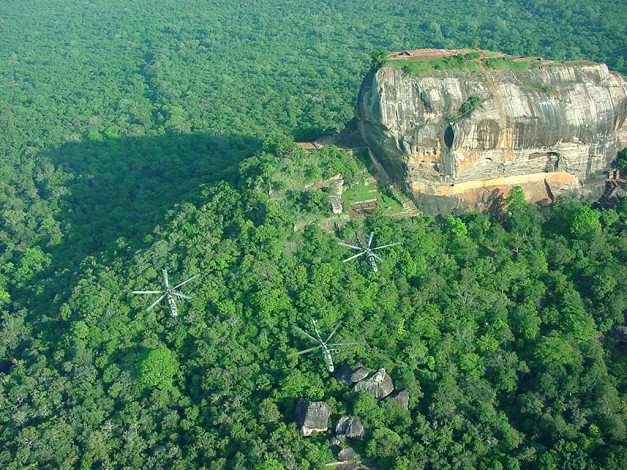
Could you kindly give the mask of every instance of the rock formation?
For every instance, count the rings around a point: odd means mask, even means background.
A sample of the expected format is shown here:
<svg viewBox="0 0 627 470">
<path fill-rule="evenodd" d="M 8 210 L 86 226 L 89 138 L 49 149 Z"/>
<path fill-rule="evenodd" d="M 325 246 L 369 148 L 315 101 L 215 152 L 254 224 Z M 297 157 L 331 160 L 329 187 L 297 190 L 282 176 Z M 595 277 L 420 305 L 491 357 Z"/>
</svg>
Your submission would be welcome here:
<svg viewBox="0 0 627 470">
<path fill-rule="evenodd" d="M 376 399 L 380 399 L 384 398 L 394 391 L 394 386 L 391 378 L 384 368 L 380 368 L 375 374 L 368 378 L 360 381 L 354 386 L 354 391 L 364 391 L 372 395 Z"/>
<path fill-rule="evenodd" d="M 609 332 L 609 333 L 616 341 L 620 342 L 627 343 L 627 327 L 622 325 L 613 325 Z"/>
<path fill-rule="evenodd" d="M 354 383 L 358 382 L 366 378 L 370 373 L 371 372 L 366 369 L 362 367 L 358 369 L 351 375 L 351 381 Z"/>
<path fill-rule="evenodd" d="M 313 431 L 323 432 L 328 430 L 328 422 L 330 415 L 330 410 L 329 405 L 325 402 L 313 402 L 300 398 L 296 401 L 295 420 L 301 436 L 306 437 L 311 435 Z"/>
<path fill-rule="evenodd" d="M 355 459 L 356 455 L 355 450 L 350 447 L 344 447 L 338 454 L 338 460 L 343 462 L 348 461 Z"/>
<path fill-rule="evenodd" d="M 604 174 L 619 151 L 627 145 L 627 83 L 619 74 L 609 71 L 606 65 L 587 63 L 558 63 L 536 60 L 527 65 L 528 70 L 514 70 L 522 67 L 486 68 L 479 58 L 475 72 L 464 70 L 434 70 L 419 76 L 392 66 L 385 66 L 367 75 L 360 89 L 356 111 L 359 130 L 378 160 L 382 163 L 391 179 L 410 194 L 420 209 L 433 214 L 469 209 L 478 210 L 486 209 L 514 186 L 521 186 L 530 201 L 552 199 L 559 195 L 575 192 L 600 195 L 603 190 Z M 442 56 L 451 55 L 446 51 L 434 51 Z M 522 58 L 510 59 L 514 61 L 530 61 Z"/>
<path fill-rule="evenodd" d="M 335 430 L 337 437 L 343 436 L 354 439 L 362 440 L 365 434 L 365 430 L 360 420 L 356 418 L 355 419 L 351 419 L 346 415 L 341 416 L 336 425 Z"/>
<path fill-rule="evenodd" d="M 393 399 L 402 407 L 406 410 L 409 410 L 409 404 L 410 396 L 408 391 L 407 390 L 403 390 L 391 396 L 392 400 Z"/>
</svg>

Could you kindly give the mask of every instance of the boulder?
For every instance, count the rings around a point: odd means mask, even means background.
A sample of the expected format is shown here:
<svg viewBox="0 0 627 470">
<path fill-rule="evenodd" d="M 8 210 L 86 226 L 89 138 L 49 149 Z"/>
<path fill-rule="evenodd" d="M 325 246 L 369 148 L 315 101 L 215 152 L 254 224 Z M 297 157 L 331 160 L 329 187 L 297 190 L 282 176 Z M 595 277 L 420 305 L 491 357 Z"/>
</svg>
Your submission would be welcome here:
<svg viewBox="0 0 627 470">
<path fill-rule="evenodd" d="M 362 440 L 365 435 L 365 430 L 362 423 L 359 419 L 351 419 L 348 423 L 345 431 L 345 435 L 349 438 L 353 439 Z"/>
<path fill-rule="evenodd" d="M 329 441 L 329 445 L 331 450 L 335 453 L 338 453 L 340 450 L 340 445 L 342 441 L 341 441 L 336 437 L 331 437 Z"/>
<path fill-rule="evenodd" d="M 330 409 L 328 404 L 322 401 L 314 402 L 299 398 L 296 403 L 295 416 L 295 420 L 301 436 L 306 437 L 311 435 L 313 431 L 323 432 L 328 430 L 328 422 L 330 415 Z"/>
<path fill-rule="evenodd" d="M 363 391 L 370 394 L 377 399 L 383 399 L 394 391 L 394 386 L 391 378 L 387 373 L 385 369 L 381 368 L 372 376 L 366 379 L 359 381 L 354 387 L 354 391 Z"/>
<path fill-rule="evenodd" d="M 354 383 L 358 382 L 362 380 L 367 377 L 370 373 L 371 372 L 366 369 L 362 367 L 357 370 L 351 375 L 351 381 Z"/>
<path fill-rule="evenodd" d="M 339 460 L 343 462 L 347 461 L 352 460 L 356 457 L 356 454 L 354 450 L 350 447 L 345 447 L 339 452 L 337 456 Z"/>
<path fill-rule="evenodd" d="M 610 333 L 617 341 L 622 342 L 627 342 L 627 327 L 625 326 L 619 325 L 615 325 L 611 327 Z"/>
<path fill-rule="evenodd" d="M 336 434 L 338 438 L 344 437 L 361 440 L 365 434 L 365 430 L 360 420 L 358 419 L 350 419 L 347 415 L 341 416 L 336 425 L 335 430 Z"/>
<path fill-rule="evenodd" d="M 409 400 L 410 396 L 408 391 L 407 390 L 403 390 L 393 395 L 392 398 L 398 402 L 404 409 L 408 410 L 409 408 Z"/>
<path fill-rule="evenodd" d="M 346 429 L 350 420 L 350 418 L 346 415 L 342 415 L 339 419 L 336 425 L 335 429 L 335 433 L 338 434 L 346 434 Z"/>
</svg>

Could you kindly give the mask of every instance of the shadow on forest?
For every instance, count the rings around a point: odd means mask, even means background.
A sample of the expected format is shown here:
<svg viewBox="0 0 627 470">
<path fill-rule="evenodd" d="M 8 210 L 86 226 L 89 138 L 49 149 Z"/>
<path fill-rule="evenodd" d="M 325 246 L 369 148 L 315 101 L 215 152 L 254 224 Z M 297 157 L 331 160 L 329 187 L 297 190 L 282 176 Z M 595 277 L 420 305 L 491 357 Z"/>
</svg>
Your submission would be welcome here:
<svg viewBox="0 0 627 470">
<path fill-rule="evenodd" d="M 248 136 L 237 135 L 229 136 L 201 134 L 184 135 L 170 134 L 161 136 L 125 138 L 101 141 L 88 141 L 66 144 L 57 149 L 47 152 L 47 156 L 54 165 L 74 176 L 63 185 L 66 192 L 58 197 L 60 211 L 55 218 L 60 221 L 63 233 L 63 241 L 52 250 L 52 266 L 57 272 L 66 267 L 73 273 L 84 257 L 114 249 L 116 240 L 122 237 L 135 247 L 143 246 L 143 241 L 163 220 L 169 210 L 199 193 L 200 184 L 208 184 L 233 175 L 232 169 L 244 158 L 251 155 L 261 145 L 258 139 Z"/>
</svg>

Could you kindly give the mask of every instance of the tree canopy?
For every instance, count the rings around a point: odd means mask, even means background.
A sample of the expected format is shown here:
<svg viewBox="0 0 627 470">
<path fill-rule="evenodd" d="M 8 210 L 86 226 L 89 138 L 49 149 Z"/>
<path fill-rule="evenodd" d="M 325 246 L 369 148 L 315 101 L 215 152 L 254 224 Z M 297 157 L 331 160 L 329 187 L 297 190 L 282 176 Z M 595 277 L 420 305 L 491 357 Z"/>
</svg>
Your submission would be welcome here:
<svg viewBox="0 0 627 470">
<path fill-rule="evenodd" d="M 347 219 L 331 214 L 329 180 L 340 173 L 347 187 L 344 204 L 376 190 L 389 205 L 403 206 L 401 197 L 371 182 L 367 158 L 329 146 L 309 153 L 293 142 L 334 133 L 348 125 L 360 81 L 371 66 L 371 51 L 474 45 L 515 54 L 602 61 L 625 73 L 625 6 L 612 0 L 457 1 L 393 2 L 389 0 L 234 2 L 187 0 L 183 2 L 45 0 L 40 3 L 3 1 L 0 25 L 0 345 L 0 466 L 9 469 L 111 468 L 314 469 L 334 460 L 326 433 L 302 439 L 293 421 L 295 401 L 301 397 L 330 403 L 332 426 L 342 413 L 361 419 L 368 431 L 364 442 L 349 442 L 361 456 L 384 468 L 621 468 L 626 458 L 626 361 L 624 351 L 612 338 L 611 327 L 624 323 L 627 304 L 627 202 L 605 210 L 577 200 L 559 200 L 549 206 L 527 204 L 515 190 L 500 211 L 436 218 L 423 214 L 404 218 L 380 208 L 366 217 Z M 335 364 L 387 369 L 397 387 L 410 393 L 409 409 L 353 391 L 330 377 L 318 356 L 286 357 L 305 346 L 293 327 L 307 330 L 313 318 L 328 332 L 342 319 L 338 342 L 364 341 L 335 355 Z M 178 299 L 179 317 L 172 318 L 165 302 L 146 312 L 149 299 L 130 293 L 160 283 L 163 268 L 176 280 L 204 273 L 186 292 L 193 299 Z M 374 231 L 377 245 L 402 242 L 384 251 L 376 275 L 363 262 L 342 263 L 350 252 L 337 244 Z"/>
</svg>

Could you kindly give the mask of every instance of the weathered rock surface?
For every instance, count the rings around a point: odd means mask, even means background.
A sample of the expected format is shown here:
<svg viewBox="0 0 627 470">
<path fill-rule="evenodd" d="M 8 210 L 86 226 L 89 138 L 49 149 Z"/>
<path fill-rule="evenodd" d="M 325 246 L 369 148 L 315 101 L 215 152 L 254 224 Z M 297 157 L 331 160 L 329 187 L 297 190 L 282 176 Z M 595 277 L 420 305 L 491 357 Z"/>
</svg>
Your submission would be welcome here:
<svg viewBox="0 0 627 470">
<path fill-rule="evenodd" d="M 328 430 L 328 422 L 330 415 L 330 410 L 329 405 L 325 402 L 312 402 L 301 398 L 296 401 L 295 420 L 301 436 L 307 437 L 311 435 L 313 431 L 323 432 Z"/>
<path fill-rule="evenodd" d="M 366 379 L 359 381 L 354 387 L 354 391 L 364 391 L 370 394 L 376 399 L 380 399 L 384 398 L 394 391 L 394 386 L 391 377 L 387 374 L 386 369 L 382 368 L 377 371 L 377 373 Z"/>
<path fill-rule="evenodd" d="M 626 342 L 627 344 L 627 328 L 626 326 L 618 325 L 613 325 L 611 329 L 610 330 L 610 335 L 620 342 Z"/>
<path fill-rule="evenodd" d="M 335 433 L 339 435 L 345 435 L 346 433 L 346 429 L 347 425 L 350 420 L 350 418 L 346 415 L 342 415 L 338 420 L 338 421 L 335 428 Z"/>
<path fill-rule="evenodd" d="M 362 380 L 367 377 L 370 373 L 371 372 L 366 369 L 362 367 L 357 370 L 351 375 L 351 381 L 354 383 L 358 382 Z"/>
<path fill-rule="evenodd" d="M 419 208 L 434 214 L 464 209 L 485 210 L 513 186 L 521 186 L 530 200 L 552 199 L 559 195 L 575 192 L 601 195 L 605 173 L 619 150 L 627 146 L 627 83 L 619 74 L 612 72 L 603 64 L 561 64 L 540 62 L 528 71 L 480 69 L 475 73 L 460 71 L 435 71 L 419 78 L 392 67 L 384 67 L 367 75 L 360 90 L 356 111 L 360 132 L 391 178 L 411 195 Z M 460 109 L 472 96 L 482 100 L 472 110 L 460 116 Z"/>
<path fill-rule="evenodd" d="M 353 460 L 356 456 L 355 450 L 350 447 L 344 447 L 338 454 L 338 460 L 343 462 L 346 461 Z"/>
<path fill-rule="evenodd" d="M 407 390 L 403 390 L 393 395 L 392 398 L 401 406 L 408 411 L 409 407 L 409 402 L 410 396 L 408 391 Z"/>
<path fill-rule="evenodd" d="M 365 435 L 365 429 L 363 425 L 359 419 L 351 419 L 346 415 L 342 415 L 339 419 L 336 425 L 335 430 L 337 437 L 344 436 L 353 439 L 357 439 L 362 440 Z"/>
<path fill-rule="evenodd" d="M 365 429 L 363 425 L 359 419 L 351 419 L 346 427 L 345 432 L 346 437 L 353 439 L 362 440 L 365 435 Z"/>
</svg>

